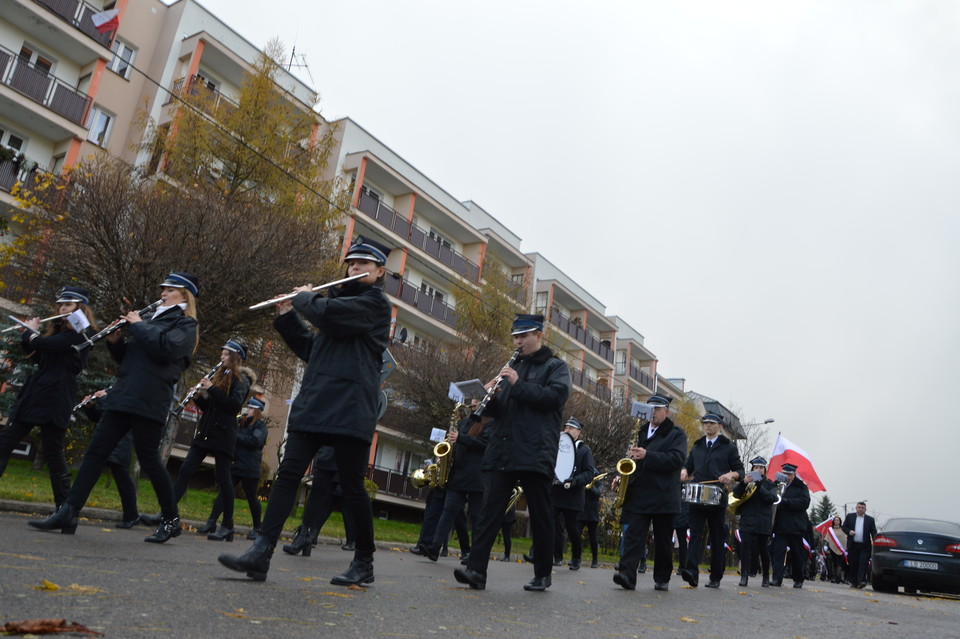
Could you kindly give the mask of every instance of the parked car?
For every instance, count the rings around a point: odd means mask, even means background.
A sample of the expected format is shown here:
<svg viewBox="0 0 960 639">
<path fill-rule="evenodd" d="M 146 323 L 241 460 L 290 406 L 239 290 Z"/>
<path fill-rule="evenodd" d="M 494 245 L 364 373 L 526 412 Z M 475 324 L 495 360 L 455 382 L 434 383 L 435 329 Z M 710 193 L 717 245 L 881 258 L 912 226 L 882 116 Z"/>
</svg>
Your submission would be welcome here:
<svg viewBox="0 0 960 639">
<path fill-rule="evenodd" d="M 896 592 L 901 585 L 907 592 L 926 591 L 960 593 L 960 524 L 944 521 L 914 518 L 893 518 L 888 521 L 873 541 L 872 564 L 871 572 L 873 589 L 882 592 Z"/>
</svg>

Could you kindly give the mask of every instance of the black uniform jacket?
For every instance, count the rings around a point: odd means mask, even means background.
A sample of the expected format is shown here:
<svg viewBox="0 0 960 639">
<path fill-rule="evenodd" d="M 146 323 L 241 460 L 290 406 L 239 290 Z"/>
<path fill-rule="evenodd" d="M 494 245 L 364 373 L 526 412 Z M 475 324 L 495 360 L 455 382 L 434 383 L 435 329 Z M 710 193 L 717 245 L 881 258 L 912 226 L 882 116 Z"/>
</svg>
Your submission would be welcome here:
<svg viewBox="0 0 960 639">
<path fill-rule="evenodd" d="M 687 434 L 668 418 L 658 427 L 651 440 L 647 438 L 648 429 L 642 428 L 638 445 L 647 451 L 644 459 L 636 461 L 637 467 L 634 473 L 629 476 L 629 484 L 622 513 L 641 514 L 677 514 L 680 510 L 680 470 L 683 465 L 687 449 Z"/>
<path fill-rule="evenodd" d="M 8 421 L 36 425 L 49 423 L 66 430 L 76 400 L 77 386 L 76 378 L 85 365 L 89 351 L 77 352 L 72 346 L 82 342 L 85 337 L 68 326 L 49 336 L 37 336 L 30 340 L 30 332 L 26 330 L 20 338 L 24 352 L 31 353 L 38 368 L 25 382 L 13 404 Z"/>
<path fill-rule="evenodd" d="M 799 477 L 795 476 L 793 480 L 785 489 L 780 502 L 777 507 L 773 530 L 777 534 L 787 534 L 806 535 L 809 524 L 807 513 L 810 503 L 810 493 L 808 487 Z"/>
<path fill-rule="evenodd" d="M 197 431 L 192 444 L 211 451 L 226 453 L 233 457 L 236 445 L 237 426 L 237 416 L 248 394 L 251 383 L 250 377 L 241 370 L 239 380 L 232 380 L 229 394 L 216 386 L 212 386 L 206 391 L 201 391 L 194 396 L 193 401 L 203 412 L 199 420 Z"/>
<path fill-rule="evenodd" d="M 165 422 L 170 409 L 175 385 L 182 373 L 191 362 L 197 331 L 197 320 L 185 315 L 180 306 L 174 306 L 158 317 L 128 325 L 129 339 L 107 344 L 110 354 L 119 365 L 116 380 L 108 395 L 101 400 L 103 410 L 120 411 L 137 415 L 159 422 Z"/>
<path fill-rule="evenodd" d="M 487 413 L 494 418 L 493 427 L 482 465 L 483 471 L 532 471 L 550 477 L 554 475 L 559 444 L 559 436 L 563 422 L 562 411 L 570 392 L 571 381 L 568 366 L 545 346 L 529 356 L 518 358 L 514 368 L 519 375 L 516 384 L 504 383 L 504 387 L 487 405 Z"/>
<path fill-rule="evenodd" d="M 736 447 L 728 438 L 721 434 L 719 434 L 712 448 L 708 448 L 706 436 L 702 437 L 694 442 L 684 465 L 690 478 L 696 482 L 703 482 L 717 479 L 721 475 L 731 471 L 737 471 L 741 479 L 745 476 L 745 470 Z M 728 500 L 727 494 L 724 489 L 720 507 L 726 507 Z"/>
<path fill-rule="evenodd" d="M 470 437 L 467 433 L 472 423 L 468 417 L 460 423 L 458 430 L 458 435 L 452 451 L 453 459 L 450 476 L 446 488 L 452 490 L 463 492 L 483 492 L 484 488 L 481 467 L 482 462 L 490 437 L 492 421 L 488 421 L 479 435 Z"/>
<path fill-rule="evenodd" d="M 776 483 L 768 479 L 763 479 L 757 486 L 752 496 L 739 507 L 739 529 L 743 532 L 766 535 L 772 533 L 773 513 L 773 505 L 776 500 L 777 492 Z M 744 495 L 747 489 L 747 483 L 740 481 L 734 488 L 733 493 L 735 497 L 740 498 Z"/>
<path fill-rule="evenodd" d="M 313 334 L 294 312 L 279 315 L 273 324 L 292 351 L 307 363 L 299 393 L 292 404 L 287 430 L 350 436 L 370 443 L 376 426 L 378 411 L 379 376 L 382 365 L 382 353 L 388 345 L 392 307 L 380 288 L 351 282 L 341 289 L 332 289 L 326 297 L 318 293 L 300 292 L 293 300 L 294 308 L 320 330 Z"/>
<path fill-rule="evenodd" d="M 234 456 L 234 461 L 231 467 L 233 477 L 244 477 L 261 478 L 261 470 L 262 450 L 267 440 L 268 432 L 266 422 L 261 419 L 254 421 L 250 418 L 240 418 L 237 432 Z"/>
<path fill-rule="evenodd" d="M 584 522 L 600 522 L 600 516 L 599 510 L 600 498 L 604 484 L 604 480 L 597 481 L 593 488 L 584 491 L 584 506 L 577 519 Z"/>
<path fill-rule="evenodd" d="M 576 441 L 575 465 L 570 479 L 571 487 L 567 490 L 561 482 L 553 485 L 553 499 L 554 507 L 558 509 L 582 511 L 585 503 L 584 488 L 595 476 L 595 466 L 592 451 L 583 441 Z"/>
</svg>

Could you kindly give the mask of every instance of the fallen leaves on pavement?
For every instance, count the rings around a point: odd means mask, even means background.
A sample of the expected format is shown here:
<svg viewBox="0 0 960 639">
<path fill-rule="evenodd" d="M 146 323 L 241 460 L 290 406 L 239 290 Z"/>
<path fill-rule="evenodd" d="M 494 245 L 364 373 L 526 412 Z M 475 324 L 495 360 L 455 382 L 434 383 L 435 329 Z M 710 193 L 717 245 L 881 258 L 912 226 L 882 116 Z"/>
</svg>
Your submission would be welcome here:
<svg viewBox="0 0 960 639">
<path fill-rule="evenodd" d="M 43 634 L 74 633 L 79 633 L 100 636 L 104 636 L 102 633 L 92 630 L 76 622 L 67 623 L 66 619 L 33 619 L 6 623 L 3 628 L 6 633 L 38 635 Z"/>
</svg>

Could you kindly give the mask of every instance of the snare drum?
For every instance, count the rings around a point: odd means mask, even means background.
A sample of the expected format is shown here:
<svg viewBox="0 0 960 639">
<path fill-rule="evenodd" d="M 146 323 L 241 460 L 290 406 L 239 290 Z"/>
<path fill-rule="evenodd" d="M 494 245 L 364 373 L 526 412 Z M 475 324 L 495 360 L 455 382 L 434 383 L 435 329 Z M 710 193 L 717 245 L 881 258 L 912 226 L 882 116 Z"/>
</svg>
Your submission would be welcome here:
<svg viewBox="0 0 960 639">
<path fill-rule="evenodd" d="M 688 503 L 704 506 L 720 506 L 724 489 L 719 485 L 713 484 L 706 484 L 691 482 L 682 486 L 682 501 Z"/>
</svg>

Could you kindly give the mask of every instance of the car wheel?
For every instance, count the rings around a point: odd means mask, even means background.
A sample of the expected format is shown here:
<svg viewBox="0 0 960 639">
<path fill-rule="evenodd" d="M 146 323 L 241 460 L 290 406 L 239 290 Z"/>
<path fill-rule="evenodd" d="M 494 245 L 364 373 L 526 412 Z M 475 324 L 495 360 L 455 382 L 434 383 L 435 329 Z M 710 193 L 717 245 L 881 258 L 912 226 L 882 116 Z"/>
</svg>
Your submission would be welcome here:
<svg viewBox="0 0 960 639">
<path fill-rule="evenodd" d="M 895 593 L 899 590 L 897 585 L 886 580 L 880 574 L 872 573 L 871 583 L 873 590 L 886 593 Z"/>
</svg>

